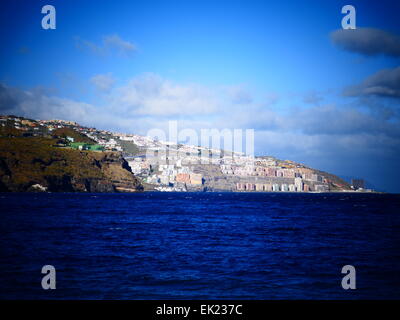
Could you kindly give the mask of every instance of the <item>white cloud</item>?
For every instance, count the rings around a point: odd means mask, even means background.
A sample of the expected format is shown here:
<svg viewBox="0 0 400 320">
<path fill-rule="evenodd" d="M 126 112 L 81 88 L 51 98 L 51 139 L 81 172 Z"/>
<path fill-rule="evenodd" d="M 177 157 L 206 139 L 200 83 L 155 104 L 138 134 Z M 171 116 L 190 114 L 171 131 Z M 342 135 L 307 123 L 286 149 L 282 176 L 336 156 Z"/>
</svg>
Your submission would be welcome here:
<svg viewBox="0 0 400 320">
<path fill-rule="evenodd" d="M 131 42 L 123 39 L 117 34 L 112 34 L 114 35 L 109 35 L 103 36 L 101 43 L 97 44 L 91 41 L 83 39 L 79 37 L 75 37 L 75 43 L 78 49 L 87 50 L 97 55 L 103 56 L 112 54 L 116 54 L 122 56 L 127 56 L 137 50 L 136 46 Z"/>
<path fill-rule="evenodd" d="M 93 83 L 97 89 L 98 90 L 104 92 L 109 92 L 113 86 L 116 80 L 112 77 L 111 73 L 106 73 L 108 74 L 99 74 L 94 76 L 90 79 L 91 83 Z"/>
<path fill-rule="evenodd" d="M 182 85 L 176 84 L 157 75 L 149 73 L 134 78 L 125 85 L 113 91 L 112 96 L 113 105 L 117 108 L 122 108 L 124 112 L 130 115 L 153 116 L 180 116 L 184 115 L 189 116 L 209 114 L 217 111 L 218 101 L 214 93 L 210 89 L 197 85 Z"/>
<path fill-rule="evenodd" d="M 133 52 L 137 50 L 136 46 L 132 43 L 128 41 L 122 39 L 119 35 L 115 34 L 111 35 L 108 35 L 103 38 L 103 42 L 105 47 L 114 48 L 120 51 L 120 52 L 127 53 Z"/>
<path fill-rule="evenodd" d="M 231 86 L 227 88 L 228 93 L 233 103 L 238 104 L 242 104 L 244 105 L 249 104 L 253 102 L 253 99 L 250 93 L 242 86 Z"/>
</svg>

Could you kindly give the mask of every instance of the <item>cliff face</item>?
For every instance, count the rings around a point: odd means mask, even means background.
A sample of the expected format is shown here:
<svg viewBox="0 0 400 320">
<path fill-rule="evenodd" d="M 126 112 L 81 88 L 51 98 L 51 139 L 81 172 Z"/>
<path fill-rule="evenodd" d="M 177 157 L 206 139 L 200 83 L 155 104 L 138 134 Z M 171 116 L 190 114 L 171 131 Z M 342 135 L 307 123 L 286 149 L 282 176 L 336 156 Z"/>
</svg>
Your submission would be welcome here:
<svg viewBox="0 0 400 320">
<path fill-rule="evenodd" d="M 14 137 L 12 138 L 0 138 L 0 191 L 42 191 L 46 190 L 52 192 L 131 192 L 143 190 L 141 183 L 130 171 L 128 164 L 118 152 L 96 152 L 75 150 L 53 146 L 55 139 L 37 138 L 24 138 Z"/>
</svg>

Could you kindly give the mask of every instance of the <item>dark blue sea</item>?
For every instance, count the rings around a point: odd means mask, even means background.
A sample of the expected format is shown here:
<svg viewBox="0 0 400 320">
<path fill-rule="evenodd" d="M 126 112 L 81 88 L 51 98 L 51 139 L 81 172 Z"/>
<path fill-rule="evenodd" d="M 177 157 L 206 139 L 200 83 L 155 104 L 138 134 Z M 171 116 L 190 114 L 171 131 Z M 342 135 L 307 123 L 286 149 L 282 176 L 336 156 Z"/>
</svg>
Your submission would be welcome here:
<svg viewBox="0 0 400 320">
<path fill-rule="evenodd" d="M 0 193 L 0 299 L 362 299 L 400 299 L 400 196 L 385 194 L 210 193 L 149 193 L 131 194 L 39 193 Z M 43 290 L 41 286 L 41 267 L 52 264 L 56 269 L 56 290 Z M 344 290 L 341 285 L 343 265 L 353 265 L 356 270 L 356 290 Z"/>
</svg>

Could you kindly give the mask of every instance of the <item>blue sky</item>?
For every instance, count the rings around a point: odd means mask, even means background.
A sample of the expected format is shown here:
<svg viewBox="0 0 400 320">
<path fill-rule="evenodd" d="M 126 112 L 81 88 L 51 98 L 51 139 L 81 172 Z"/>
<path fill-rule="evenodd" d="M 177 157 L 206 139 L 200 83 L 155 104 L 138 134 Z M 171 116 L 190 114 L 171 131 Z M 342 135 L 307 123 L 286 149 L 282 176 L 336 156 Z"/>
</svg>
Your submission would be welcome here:
<svg viewBox="0 0 400 320">
<path fill-rule="evenodd" d="M 400 5 L 397 1 L 108 1 L 17 1 L 4 1 L 0 15 L 1 48 L 0 53 L 0 112 L 17 114 L 35 118 L 65 118 L 96 127 L 142 134 L 155 127 L 166 127 L 168 120 L 178 120 L 180 128 L 252 128 L 256 129 L 255 150 L 257 154 L 268 154 L 305 163 L 310 166 L 348 177 L 363 177 L 379 190 L 400 192 L 400 174 L 398 170 L 400 158 L 399 104 L 400 100 L 400 24 L 398 20 Z M 341 32 L 342 6 L 350 3 L 356 8 L 357 32 Z M 41 7 L 50 3 L 56 7 L 56 30 L 42 30 L 41 25 Z"/>
</svg>

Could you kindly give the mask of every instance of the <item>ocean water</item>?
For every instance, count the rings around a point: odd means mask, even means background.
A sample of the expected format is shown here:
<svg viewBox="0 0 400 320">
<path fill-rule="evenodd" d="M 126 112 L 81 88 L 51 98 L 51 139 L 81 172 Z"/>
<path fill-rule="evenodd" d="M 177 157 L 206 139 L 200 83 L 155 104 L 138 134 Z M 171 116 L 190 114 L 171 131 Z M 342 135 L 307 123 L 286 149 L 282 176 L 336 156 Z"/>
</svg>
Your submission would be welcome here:
<svg viewBox="0 0 400 320">
<path fill-rule="evenodd" d="M 149 193 L 132 194 L 27 193 L 23 194 L 0 193 L 0 299 L 361 299 L 400 299 L 400 195 L 375 194 L 215 193 Z M 41 267 L 52 264 L 56 269 L 56 290 L 43 290 L 41 286 Z M 349 264 L 356 268 L 356 290 L 344 290 L 341 286 L 341 267 Z"/>
</svg>

